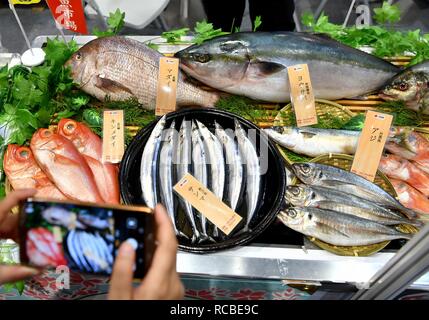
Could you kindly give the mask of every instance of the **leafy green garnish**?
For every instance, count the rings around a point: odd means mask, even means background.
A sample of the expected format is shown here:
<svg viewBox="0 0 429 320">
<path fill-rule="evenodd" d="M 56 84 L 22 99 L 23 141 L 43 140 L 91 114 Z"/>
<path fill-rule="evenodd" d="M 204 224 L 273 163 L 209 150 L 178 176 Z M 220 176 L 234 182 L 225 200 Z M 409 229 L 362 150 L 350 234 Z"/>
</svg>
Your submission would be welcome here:
<svg viewBox="0 0 429 320">
<path fill-rule="evenodd" d="M 181 37 L 184 36 L 188 35 L 186 34 L 191 30 L 188 28 L 180 28 L 182 29 L 178 29 L 170 31 L 163 32 L 161 35 L 162 38 L 166 39 L 168 43 L 176 43 L 181 41 Z"/>
<path fill-rule="evenodd" d="M 205 21 L 199 22 L 197 22 L 195 28 L 194 27 L 195 36 L 194 41 L 196 44 L 200 44 L 207 40 L 223 35 L 230 34 L 227 32 L 223 32 L 222 29 L 214 29 L 213 24 L 208 22 L 204 20 Z"/>
<path fill-rule="evenodd" d="M 387 1 L 383 2 L 383 3 L 381 8 L 375 8 L 374 11 L 374 19 L 377 23 L 381 24 L 390 23 L 396 23 L 400 21 L 401 17 L 401 12 L 399 6 L 396 4 L 390 5 Z"/>
<path fill-rule="evenodd" d="M 109 18 L 107 20 L 108 29 L 104 31 L 99 30 L 98 28 L 94 28 L 92 32 L 95 36 L 100 37 L 104 37 L 117 35 L 120 32 L 124 25 L 125 21 L 125 12 L 121 12 L 118 8 L 116 11 L 112 13 L 109 14 Z"/>
<path fill-rule="evenodd" d="M 261 16 L 256 16 L 254 23 L 253 32 L 256 32 L 259 27 L 260 27 L 262 23 Z"/>
<path fill-rule="evenodd" d="M 360 114 L 351 118 L 348 122 L 343 125 L 341 129 L 345 130 L 360 131 L 362 130 L 364 123 L 365 119 L 365 115 L 364 114 Z"/>
<path fill-rule="evenodd" d="M 313 32 L 326 34 L 338 41 L 350 46 L 357 48 L 368 46 L 374 49 L 373 54 L 382 58 L 400 56 L 409 52 L 415 54 L 409 65 L 413 65 L 423 61 L 429 59 L 429 36 L 426 34 L 422 34 L 420 30 L 409 31 L 407 32 L 391 30 L 383 26 L 368 26 L 361 28 L 355 26 L 343 28 L 342 25 L 332 24 L 324 13 L 316 21 L 313 15 L 306 13 L 302 16 L 302 23 L 306 26 Z M 376 11 L 375 18 L 380 23 L 395 23 L 400 17 L 400 12 L 397 6 L 389 6 L 385 1 L 382 8 Z"/>
<path fill-rule="evenodd" d="M 393 115 L 393 126 L 410 126 L 417 127 L 422 125 L 423 121 L 421 114 L 412 110 L 407 107 L 403 101 L 388 101 L 381 104 L 377 106 L 377 111 L 388 113 Z"/>
</svg>

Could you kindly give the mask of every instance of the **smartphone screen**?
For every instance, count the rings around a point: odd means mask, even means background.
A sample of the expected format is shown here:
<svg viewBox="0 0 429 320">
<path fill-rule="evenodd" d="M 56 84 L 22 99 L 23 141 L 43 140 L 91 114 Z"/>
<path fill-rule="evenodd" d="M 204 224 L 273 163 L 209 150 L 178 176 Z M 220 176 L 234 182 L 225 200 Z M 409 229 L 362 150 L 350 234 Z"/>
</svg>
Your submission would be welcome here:
<svg viewBox="0 0 429 320">
<path fill-rule="evenodd" d="M 84 204 L 33 200 L 29 199 L 22 204 L 21 211 L 21 260 L 31 265 L 41 267 L 54 267 L 65 265 L 72 270 L 85 273 L 92 273 L 110 275 L 112 271 L 114 260 L 120 245 L 123 241 L 129 241 L 136 250 L 135 277 L 139 278 L 143 277 L 150 263 L 154 245 L 153 224 L 153 215 L 148 208 L 127 207 L 123 206 L 107 207 Z"/>
</svg>

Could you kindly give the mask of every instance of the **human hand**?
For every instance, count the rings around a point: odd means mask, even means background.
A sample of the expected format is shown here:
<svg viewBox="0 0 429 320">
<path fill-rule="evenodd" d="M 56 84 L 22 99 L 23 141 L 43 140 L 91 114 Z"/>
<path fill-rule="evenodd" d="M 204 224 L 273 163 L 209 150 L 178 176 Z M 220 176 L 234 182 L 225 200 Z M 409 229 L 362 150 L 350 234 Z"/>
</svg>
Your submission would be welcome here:
<svg viewBox="0 0 429 320">
<path fill-rule="evenodd" d="M 4 265 L 0 265 L 0 286 L 3 284 L 7 283 L 11 283 L 31 277 L 36 275 L 40 273 L 40 271 L 39 270 L 24 266 L 20 266 L 12 265 L 8 266 Z"/>
<path fill-rule="evenodd" d="M 13 207 L 19 204 L 19 202 L 28 198 L 35 195 L 37 191 L 34 189 L 20 189 L 12 192 L 5 197 L 0 203 L 0 239 L 11 238 L 9 239 L 18 240 L 18 224 L 19 214 L 12 214 L 11 211 Z"/>
<path fill-rule="evenodd" d="M 125 242 L 120 247 L 113 269 L 108 298 L 116 300 L 154 300 L 163 299 L 167 300 L 180 299 L 184 298 L 184 288 L 176 269 L 176 256 L 178 244 L 172 223 L 165 209 L 162 205 L 157 205 L 155 209 L 156 237 L 157 244 L 150 268 L 141 283 L 137 288 L 133 289 L 133 268 L 135 261 L 135 253 L 134 249 L 129 243 Z"/>
</svg>

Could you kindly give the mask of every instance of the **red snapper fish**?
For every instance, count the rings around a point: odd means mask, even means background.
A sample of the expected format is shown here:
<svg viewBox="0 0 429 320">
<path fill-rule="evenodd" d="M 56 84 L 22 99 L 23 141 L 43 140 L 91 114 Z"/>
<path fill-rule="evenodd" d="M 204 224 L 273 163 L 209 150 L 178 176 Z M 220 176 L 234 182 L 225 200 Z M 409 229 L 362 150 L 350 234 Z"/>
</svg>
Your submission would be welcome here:
<svg viewBox="0 0 429 320">
<path fill-rule="evenodd" d="M 6 175 L 14 190 L 15 189 L 32 188 L 37 189 L 36 198 L 44 198 L 60 200 L 67 200 L 66 196 L 52 183 L 48 177 L 37 164 L 32 152 L 30 148 L 23 146 L 19 146 L 15 144 L 9 144 L 4 156 L 3 164 Z"/>
<path fill-rule="evenodd" d="M 93 173 L 84 158 L 79 152 L 71 141 L 60 135 L 52 132 L 47 129 L 39 129 L 32 137 L 30 145 L 32 151 L 37 162 L 50 179 L 59 189 L 64 194 L 71 199 L 80 201 L 100 203 L 104 202 L 96 185 Z"/>
<path fill-rule="evenodd" d="M 418 190 L 426 196 L 429 196 L 429 175 L 418 167 L 409 161 L 401 157 L 394 155 L 389 154 L 381 158 L 379 166 L 379 170 L 385 174 L 390 178 L 401 180 L 409 184 Z"/>
<path fill-rule="evenodd" d="M 118 169 L 116 165 L 102 162 L 102 142 L 101 138 L 91 131 L 92 130 L 82 123 L 69 119 L 62 119 L 58 125 L 58 133 L 72 142 L 85 159 L 92 171 L 98 188 L 102 197 L 106 203 L 118 204 L 120 200 L 119 192 Z"/>
</svg>

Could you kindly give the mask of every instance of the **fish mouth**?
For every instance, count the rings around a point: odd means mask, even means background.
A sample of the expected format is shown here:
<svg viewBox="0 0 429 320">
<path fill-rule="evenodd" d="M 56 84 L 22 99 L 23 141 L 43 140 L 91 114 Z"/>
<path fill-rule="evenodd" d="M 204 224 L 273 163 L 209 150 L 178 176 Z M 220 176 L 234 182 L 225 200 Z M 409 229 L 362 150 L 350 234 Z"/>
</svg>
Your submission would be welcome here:
<svg viewBox="0 0 429 320">
<path fill-rule="evenodd" d="M 379 93 L 378 96 L 382 99 L 388 101 L 394 101 L 397 99 L 393 96 L 389 95 L 385 93 Z"/>
</svg>

